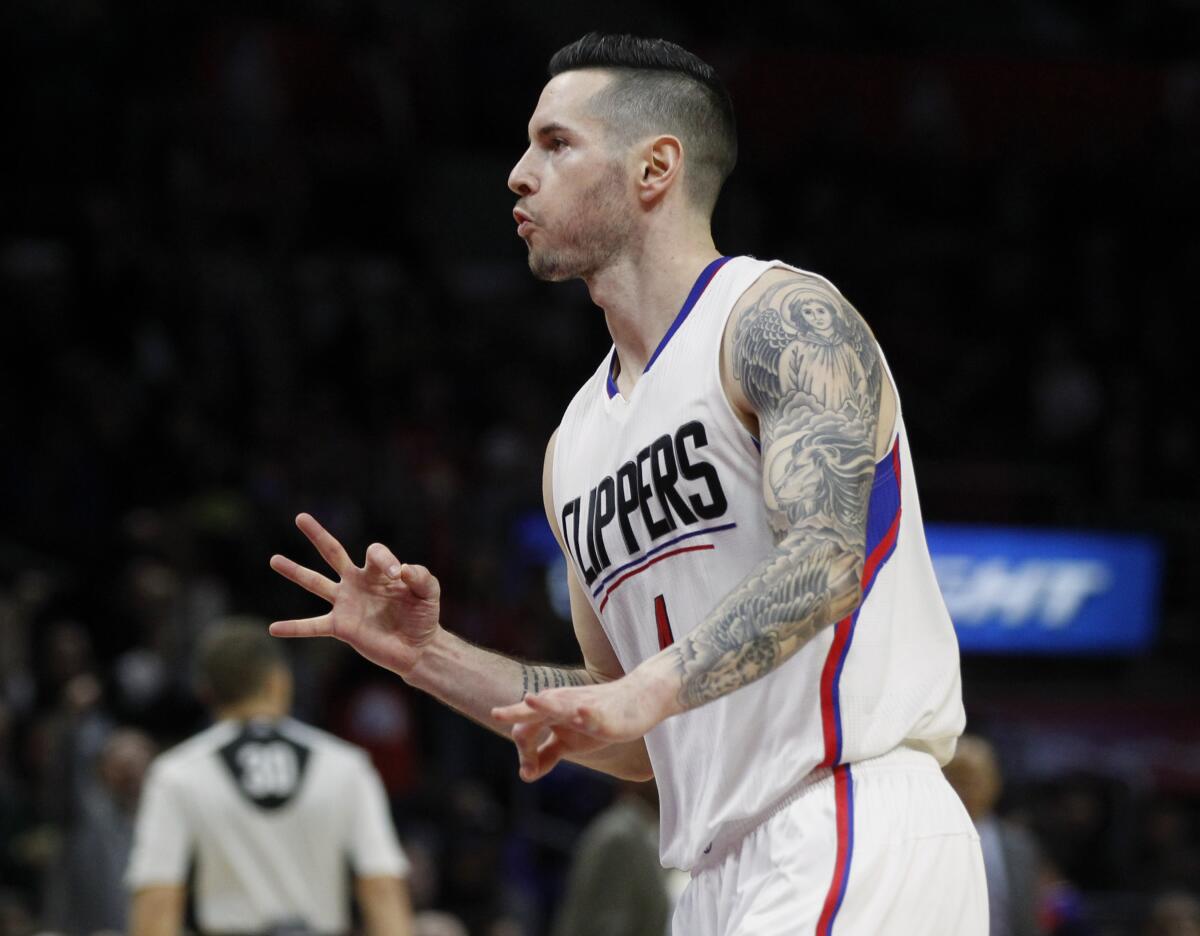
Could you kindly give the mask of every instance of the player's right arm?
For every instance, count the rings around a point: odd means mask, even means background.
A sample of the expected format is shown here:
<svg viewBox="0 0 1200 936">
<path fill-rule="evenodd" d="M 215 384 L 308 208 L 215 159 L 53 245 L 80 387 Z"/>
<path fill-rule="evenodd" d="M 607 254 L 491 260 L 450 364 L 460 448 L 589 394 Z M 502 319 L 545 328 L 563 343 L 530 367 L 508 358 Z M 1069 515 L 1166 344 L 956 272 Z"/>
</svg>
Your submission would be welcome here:
<svg viewBox="0 0 1200 936">
<path fill-rule="evenodd" d="M 653 778 L 653 768 L 643 739 L 608 745 L 585 754 L 594 742 L 590 736 L 572 731 L 562 724 L 551 729 L 526 725 L 509 726 L 520 757 L 523 777 L 527 780 L 536 780 L 547 773 L 563 758 L 581 763 L 625 779 L 645 781 Z M 543 469 L 543 501 L 547 519 L 567 563 L 566 571 L 573 628 L 586 663 L 585 670 L 592 685 L 619 679 L 624 671 L 577 576 L 571 568 L 572 561 L 559 528 L 553 496 L 552 476 L 557 433 L 557 429 L 548 442 Z M 521 694 L 539 691 L 530 685 Z M 542 684 L 542 689 L 554 687 Z"/>
<path fill-rule="evenodd" d="M 401 563 L 387 547 L 377 543 L 368 547 L 364 567 L 355 566 L 341 544 L 310 515 L 302 513 L 295 522 L 338 576 L 336 582 L 285 557 L 274 555 L 270 564 L 278 573 L 330 603 L 330 611 L 315 618 L 273 622 L 270 633 L 280 637 L 332 636 L 353 646 L 360 654 L 475 721 L 517 743 L 523 778 L 531 780 L 541 776 L 563 757 L 624 779 L 648 780 L 653 774 L 643 740 L 608 745 L 566 729 L 514 728 L 495 719 L 491 710 L 520 701 L 526 694 L 556 687 L 598 685 L 624 674 L 590 606 L 573 576 L 569 576 L 573 625 L 582 650 L 584 665 L 578 668 L 522 662 L 474 645 L 445 630 L 440 623 L 440 584 L 424 566 Z M 548 493 L 554 442 L 551 438 L 542 483 L 550 521 L 558 536 Z"/>
<path fill-rule="evenodd" d="M 152 763 L 145 778 L 138 807 L 126 881 L 132 896 L 129 911 L 129 931 L 132 936 L 178 936 L 183 931 L 188 866 L 194 843 L 188 812 L 184 807 L 180 792 L 160 757 Z"/>
</svg>

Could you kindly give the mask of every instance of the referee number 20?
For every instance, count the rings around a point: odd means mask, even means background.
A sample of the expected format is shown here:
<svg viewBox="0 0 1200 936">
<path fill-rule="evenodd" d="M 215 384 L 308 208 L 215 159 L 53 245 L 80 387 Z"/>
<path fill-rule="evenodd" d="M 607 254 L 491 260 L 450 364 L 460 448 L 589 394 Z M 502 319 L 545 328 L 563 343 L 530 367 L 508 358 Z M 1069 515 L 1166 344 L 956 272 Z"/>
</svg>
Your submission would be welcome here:
<svg viewBox="0 0 1200 936">
<path fill-rule="evenodd" d="M 292 795 L 299 779 L 299 767 L 295 751 L 287 744 L 280 741 L 262 743 L 247 743 L 237 751 L 236 758 L 242 770 L 241 783 L 247 794 L 252 798 L 285 797 Z"/>
</svg>

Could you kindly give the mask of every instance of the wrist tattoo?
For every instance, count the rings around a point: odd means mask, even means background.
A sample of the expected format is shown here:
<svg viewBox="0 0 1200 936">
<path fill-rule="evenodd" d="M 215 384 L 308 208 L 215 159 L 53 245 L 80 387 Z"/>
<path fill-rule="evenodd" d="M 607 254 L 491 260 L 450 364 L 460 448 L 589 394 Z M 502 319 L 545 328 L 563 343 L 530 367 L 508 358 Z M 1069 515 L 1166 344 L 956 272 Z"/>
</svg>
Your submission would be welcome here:
<svg viewBox="0 0 1200 936">
<path fill-rule="evenodd" d="M 579 668 L 563 668 L 544 665 L 521 664 L 523 688 L 521 698 L 530 693 L 536 693 L 546 689 L 585 686 L 588 682 L 586 670 Z"/>
</svg>

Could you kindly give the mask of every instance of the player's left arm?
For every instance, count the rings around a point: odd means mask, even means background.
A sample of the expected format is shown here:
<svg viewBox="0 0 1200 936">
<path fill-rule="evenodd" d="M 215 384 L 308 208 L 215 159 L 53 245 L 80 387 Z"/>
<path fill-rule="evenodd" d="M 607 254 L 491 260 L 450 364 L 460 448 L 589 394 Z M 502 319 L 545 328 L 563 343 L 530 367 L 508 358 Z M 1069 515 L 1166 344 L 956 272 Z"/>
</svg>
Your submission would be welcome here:
<svg viewBox="0 0 1200 936">
<path fill-rule="evenodd" d="M 402 878 L 391 876 L 369 876 L 355 878 L 355 895 L 363 916 L 363 931 L 366 936 L 411 936 L 413 929 L 411 902 L 407 884 Z"/>
<path fill-rule="evenodd" d="M 852 613 L 860 601 L 865 555 L 866 517 L 873 483 L 883 383 L 882 366 L 876 343 L 859 314 L 825 279 L 780 269 L 764 276 L 740 302 L 724 338 L 724 381 L 734 406 L 757 422 L 762 450 L 762 493 L 776 541 L 776 549 L 727 595 L 706 621 L 665 652 L 679 681 L 673 710 L 689 710 L 764 676 L 798 651 L 823 628 Z"/>
<path fill-rule="evenodd" d="M 883 384 L 882 363 L 874 340 L 857 311 L 825 279 L 780 269 L 764 275 L 739 302 L 726 329 L 722 378 L 733 405 L 757 428 L 762 448 L 762 490 L 776 546 L 724 599 L 705 620 L 683 638 L 611 684 L 587 689 L 555 690 L 526 698 L 521 710 L 505 713 L 515 720 L 562 721 L 607 740 L 641 735 L 664 719 L 726 695 L 776 669 L 826 627 L 852 612 L 861 600 L 866 518 L 873 480 Z"/>
</svg>

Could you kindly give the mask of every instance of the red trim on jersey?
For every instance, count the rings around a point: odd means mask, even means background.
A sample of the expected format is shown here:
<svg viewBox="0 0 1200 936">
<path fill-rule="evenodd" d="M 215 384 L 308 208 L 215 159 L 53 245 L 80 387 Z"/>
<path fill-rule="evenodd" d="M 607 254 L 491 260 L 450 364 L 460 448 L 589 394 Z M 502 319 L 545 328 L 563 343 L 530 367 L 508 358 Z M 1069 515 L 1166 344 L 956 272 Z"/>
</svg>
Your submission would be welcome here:
<svg viewBox="0 0 1200 936">
<path fill-rule="evenodd" d="M 820 694 L 825 755 L 820 766 L 825 767 L 831 766 L 838 760 L 839 746 L 840 721 L 835 710 L 835 682 L 843 656 L 850 638 L 853 615 L 844 618 L 835 625 L 834 638 L 823 667 L 820 682 Z"/>
<path fill-rule="evenodd" d="M 849 765 L 843 765 L 833 769 L 835 792 L 837 842 L 835 863 L 832 879 L 816 929 L 816 936 L 831 936 L 834 922 L 846 892 L 853 847 L 853 786 Z"/>
<path fill-rule="evenodd" d="M 673 643 L 674 639 L 667 613 L 664 596 L 660 594 L 655 599 L 655 612 L 660 650 L 665 649 Z"/>
<path fill-rule="evenodd" d="M 701 545 L 684 547 L 660 554 L 638 568 L 634 569 L 617 579 L 608 589 L 599 607 L 599 611 L 603 612 L 612 594 L 623 582 L 644 571 L 655 564 L 665 559 L 685 553 L 706 550 L 712 550 L 716 546 L 710 543 Z"/>
</svg>

